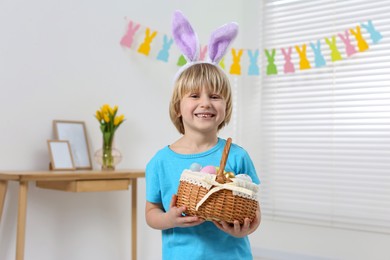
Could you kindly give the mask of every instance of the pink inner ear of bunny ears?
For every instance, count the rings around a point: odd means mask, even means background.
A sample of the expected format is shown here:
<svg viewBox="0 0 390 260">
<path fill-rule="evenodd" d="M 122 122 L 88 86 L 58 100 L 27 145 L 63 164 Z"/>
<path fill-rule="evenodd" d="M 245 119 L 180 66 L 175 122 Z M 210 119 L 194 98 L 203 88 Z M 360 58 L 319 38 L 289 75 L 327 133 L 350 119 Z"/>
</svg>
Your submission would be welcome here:
<svg viewBox="0 0 390 260">
<path fill-rule="evenodd" d="M 238 33 L 238 24 L 233 22 L 224 25 L 220 27 L 212 33 L 209 43 L 209 57 L 211 62 L 215 64 L 217 64 L 223 57 L 226 53 L 228 48 L 232 42 L 236 37 Z"/>
<path fill-rule="evenodd" d="M 197 60 L 199 55 L 199 45 L 198 38 L 190 23 L 189 22 L 180 11 L 175 11 L 172 24 L 172 31 L 174 40 L 176 44 L 182 52 L 186 59 L 191 62 Z"/>
</svg>

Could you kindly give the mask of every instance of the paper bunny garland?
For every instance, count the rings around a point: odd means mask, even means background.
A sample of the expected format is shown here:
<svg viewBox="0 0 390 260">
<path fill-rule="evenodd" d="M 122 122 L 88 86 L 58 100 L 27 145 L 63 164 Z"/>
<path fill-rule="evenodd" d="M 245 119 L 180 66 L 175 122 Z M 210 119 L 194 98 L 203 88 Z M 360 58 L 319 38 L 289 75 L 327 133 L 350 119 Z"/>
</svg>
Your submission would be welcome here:
<svg viewBox="0 0 390 260">
<path fill-rule="evenodd" d="M 200 54 L 200 44 L 196 33 L 187 19 L 181 11 L 175 11 L 173 16 L 172 29 L 173 38 L 176 44 L 182 53 L 187 62 L 178 72 L 175 78 L 176 78 L 186 69 L 192 65 L 199 63 L 210 63 L 217 66 L 220 61 L 226 53 L 230 45 L 236 37 L 238 33 L 238 24 L 233 22 L 224 25 L 218 28 L 211 34 L 208 46 L 208 56 L 206 61 L 203 61 L 199 58 Z"/>
<path fill-rule="evenodd" d="M 229 45 L 233 42 L 238 32 L 238 26 L 235 22 L 226 24 L 220 27 L 212 33 L 208 45 L 200 45 L 198 38 L 196 33 L 187 19 L 180 11 L 176 11 L 173 16 L 172 29 L 173 38 L 182 53 L 177 60 L 176 65 L 181 66 L 180 70 L 176 74 L 174 80 L 186 69 L 192 65 L 198 63 L 209 63 L 219 67 L 226 73 L 234 75 L 241 75 L 241 55 L 239 51 L 241 48 L 236 49 L 232 48 L 232 60 L 228 59 L 227 62 L 231 63 L 230 71 L 225 71 L 224 55 L 228 52 Z M 367 23 L 362 23 L 353 28 L 347 29 L 342 33 L 337 34 L 344 45 L 345 53 L 340 53 L 342 46 L 336 40 L 336 36 L 316 40 L 315 42 L 310 42 L 311 51 L 314 56 L 313 64 L 317 68 L 324 67 L 327 63 L 327 58 L 322 53 L 321 43 L 325 41 L 330 51 L 329 60 L 333 62 L 348 58 L 357 53 L 365 51 L 369 49 L 369 45 L 363 35 L 361 28 L 365 29 L 371 38 L 372 44 L 376 44 L 383 39 L 382 34 L 374 27 L 373 23 L 370 19 Z M 138 48 L 133 46 L 137 36 L 136 34 L 141 25 L 130 20 L 126 19 L 128 21 L 126 30 L 120 41 L 120 45 L 124 48 L 138 50 L 138 53 L 149 56 L 152 46 L 151 44 L 157 33 L 149 28 L 146 28 L 144 41 L 140 44 Z M 272 54 L 268 49 L 264 49 L 265 55 L 259 56 L 259 49 L 252 50 L 248 49 L 242 49 L 248 52 L 249 59 L 248 75 L 261 75 L 257 61 L 260 57 L 263 61 L 265 57 L 268 61 L 266 68 L 266 75 L 277 75 L 279 65 L 276 61 L 277 59 L 275 49 L 272 49 Z M 284 74 L 293 73 L 297 71 L 293 55 L 299 55 L 299 70 L 309 69 L 312 67 L 307 57 L 306 44 L 281 49 L 284 59 Z M 172 60 L 170 53 L 170 49 L 173 41 L 169 35 L 164 35 L 164 40 L 163 45 L 157 56 L 157 60 L 165 62 Z M 292 53 L 291 49 L 296 51 Z"/>
</svg>

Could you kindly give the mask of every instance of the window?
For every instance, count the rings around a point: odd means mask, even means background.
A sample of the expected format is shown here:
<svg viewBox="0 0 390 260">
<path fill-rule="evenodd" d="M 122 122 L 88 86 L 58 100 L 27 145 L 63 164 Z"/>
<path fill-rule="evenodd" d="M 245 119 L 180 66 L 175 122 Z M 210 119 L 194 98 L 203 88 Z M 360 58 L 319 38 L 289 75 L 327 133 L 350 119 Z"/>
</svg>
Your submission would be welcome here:
<svg viewBox="0 0 390 260">
<path fill-rule="evenodd" d="M 263 58 L 261 79 L 252 91 L 261 92 L 261 111 L 260 120 L 261 126 L 260 163 L 257 167 L 262 181 L 262 215 L 273 219 L 390 233 L 390 15 L 390 1 L 332 0 L 269 0 L 264 3 L 262 32 L 264 48 L 269 50 L 276 49 L 275 62 L 278 71 L 277 75 L 266 75 L 267 57 Z M 355 29 L 360 26 L 363 37 L 369 46 L 368 50 L 356 53 L 348 57 L 345 45 L 339 35 L 350 29 Z M 291 59 L 295 69 L 295 73 L 284 73 L 285 61 L 280 48 L 292 47 Z M 300 58 L 295 48 L 295 44 L 302 49 L 303 44 L 307 45 L 306 50 L 307 58 L 311 65 L 310 69 L 300 70 Z M 309 43 L 315 44 L 320 40 L 320 49 L 327 65 L 320 67 L 315 67 L 315 55 Z M 370 20 L 383 37 L 376 45 L 362 24 L 367 24 Z M 342 59 L 332 62 L 332 53 L 324 38 L 330 39 L 335 35 L 336 45 Z M 348 31 L 350 41 L 358 52 L 357 39 Z"/>
</svg>

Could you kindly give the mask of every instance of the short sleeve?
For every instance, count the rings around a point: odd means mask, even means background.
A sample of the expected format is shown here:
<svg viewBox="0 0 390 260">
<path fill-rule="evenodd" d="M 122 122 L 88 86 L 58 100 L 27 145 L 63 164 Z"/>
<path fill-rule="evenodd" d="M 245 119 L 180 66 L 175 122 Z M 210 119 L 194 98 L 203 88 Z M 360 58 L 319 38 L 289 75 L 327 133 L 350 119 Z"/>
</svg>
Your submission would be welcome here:
<svg viewBox="0 0 390 260">
<path fill-rule="evenodd" d="M 146 179 L 146 200 L 152 203 L 161 203 L 161 190 L 159 181 L 158 170 L 158 162 L 155 158 L 151 158 L 153 159 L 147 164 L 146 169 L 145 177 Z"/>
</svg>

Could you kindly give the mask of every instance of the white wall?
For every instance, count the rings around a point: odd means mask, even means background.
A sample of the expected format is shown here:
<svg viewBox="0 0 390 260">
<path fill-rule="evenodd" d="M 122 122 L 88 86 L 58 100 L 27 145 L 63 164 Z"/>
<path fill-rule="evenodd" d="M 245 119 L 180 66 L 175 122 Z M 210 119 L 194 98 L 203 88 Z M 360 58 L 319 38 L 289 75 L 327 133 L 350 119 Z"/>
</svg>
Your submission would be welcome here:
<svg viewBox="0 0 390 260">
<path fill-rule="evenodd" d="M 177 68 L 174 62 L 164 63 L 119 47 L 119 41 L 126 28 L 126 17 L 158 31 L 169 34 L 173 9 L 182 9 L 193 23 L 203 44 L 208 42 L 209 32 L 224 23 L 234 20 L 241 24 L 241 32 L 235 46 L 253 48 L 259 46 L 259 34 L 256 29 L 261 20 L 258 10 L 259 1 L 253 0 L 243 2 L 234 0 L 190 1 L 115 0 L 111 1 L 1 0 L 0 5 L 0 108 L 2 112 L 0 142 L 0 170 L 30 170 L 47 169 L 48 159 L 46 140 L 52 138 L 52 120 L 60 119 L 85 121 L 92 153 L 101 146 L 101 134 L 93 114 L 104 103 L 119 105 L 120 112 L 125 114 L 127 119 L 117 132 L 116 143 L 124 157 L 118 168 L 143 168 L 156 150 L 170 143 L 178 136 L 168 117 L 168 106 L 173 76 Z M 130 259 L 130 192 L 91 193 L 79 194 L 42 190 L 30 184 L 27 219 L 25 259 L 58 260 L 98 259 Z M 282 259 L 285 252 L 302 256 L 342 259 L 387 259 L 387 246 L 390 241 L 388 235 L 323 228 L 265 220 L 259 230 L 251 236 L 254 252 L 260 255 L 268 253 L 276 260 L 275 255 Z M 6 199 L 5 207 L 0 225 L 0 259 L 14 259 L 17 209 L 17 184 L 11 183 Z M 139 182 L 139 230 L 138 259 L 160 259 L 161 251 L 160 232 L 147 227 L 144 220 L 144 180 Z M 253 124 L 254 120 L 245 119 L 245 110 L 240 107 L 236 110 L 241 119 L 224 131 L 222 135 L 231 135 L 248 149 L 256 163 L 258 141 L 245 140 L 245 131 L 249 131 L 248 124 Z M 243 77 L 232 78 L 242 90 L 237 97 L 238 101 L 257 102 L 257 96 L 245 91 L 245 84 L 259 84 L 256 80 Z M 160 47 L 162 38 L 157 37 L 151 56 L 155 56 Z M 136 38 L 133 46 L 137 46 L 143 39 L 142 35 Z M 261 177 L 261 165 L 256 165 L 259 171 Z"/>
</svg>

